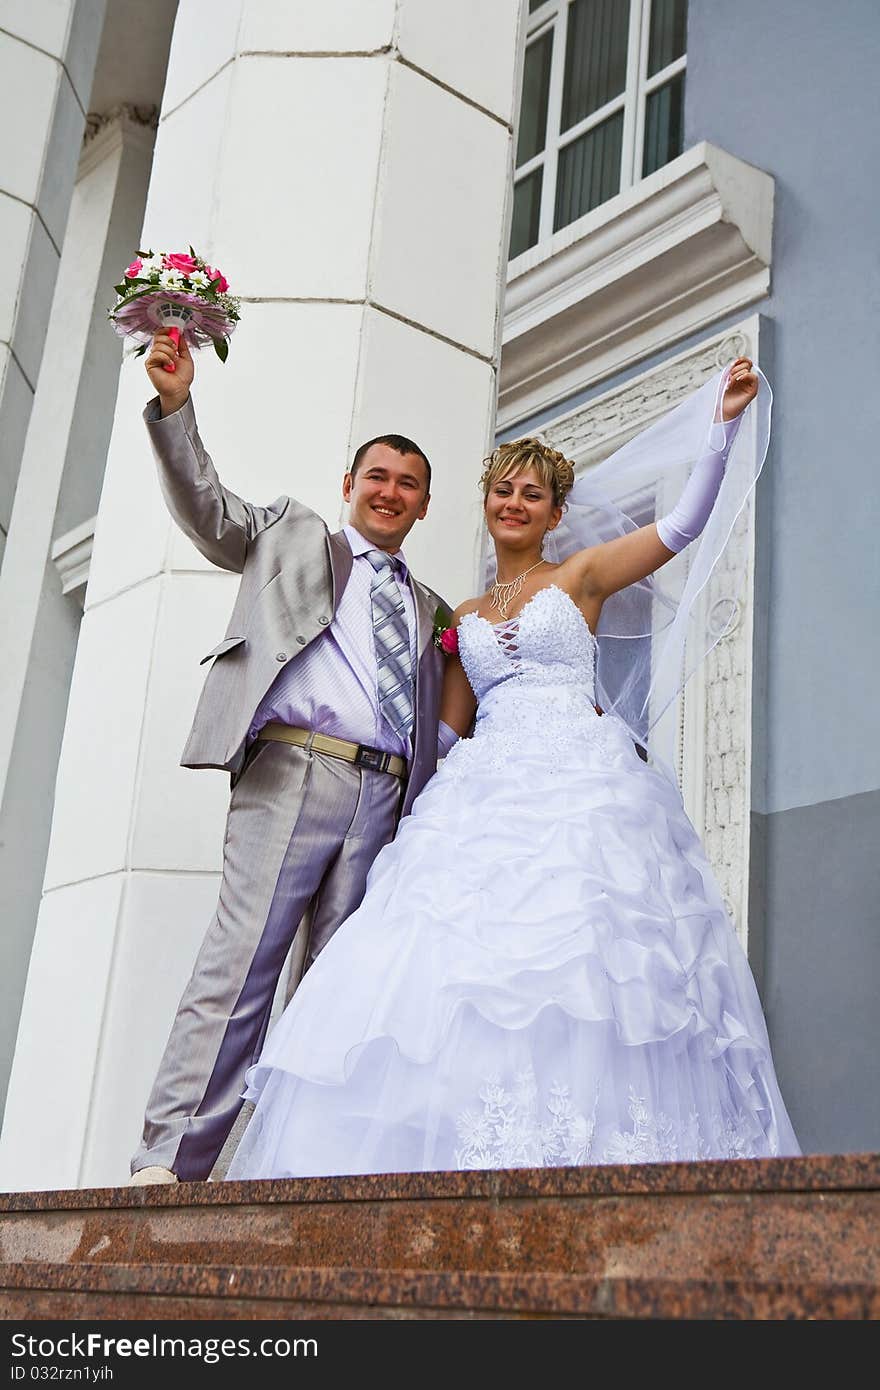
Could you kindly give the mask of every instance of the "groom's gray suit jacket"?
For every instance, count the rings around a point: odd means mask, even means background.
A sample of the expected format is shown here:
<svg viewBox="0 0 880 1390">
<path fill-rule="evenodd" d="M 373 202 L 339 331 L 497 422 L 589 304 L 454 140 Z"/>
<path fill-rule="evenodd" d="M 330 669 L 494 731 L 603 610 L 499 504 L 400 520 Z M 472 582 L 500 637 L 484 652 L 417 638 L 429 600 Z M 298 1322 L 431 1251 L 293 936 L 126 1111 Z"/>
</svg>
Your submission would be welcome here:
<svg viewBox="0 0 880 1390">
<path fill-rule="evenodd" d="M 249 504 L 223 486 L 201 441 L 191 400 L 176 412 L 162 419 L 158 397 L 144 411 L 165 500 L 175 520 L 204 556 L 219 567 L 243 575 L 225 639 L 201 660 L 212 661 L 181 761 L 188 768 L 214 767 L 236 774 L 243 764 L 246 737 L 257 707 L 284 664 L 296 659 L 331 623 L 352 569 L 353 557 L 343 531 L 331 535 L 322 519 L 306 506 L 284 495 L 266 507 Z M 434 617 L 440 598 L 413 578 L 418 650 L 413 755 L 400 813 L 404 815 L 436 767 L 438 714 L 443 659 L 432 640 Z"/>
</svg>

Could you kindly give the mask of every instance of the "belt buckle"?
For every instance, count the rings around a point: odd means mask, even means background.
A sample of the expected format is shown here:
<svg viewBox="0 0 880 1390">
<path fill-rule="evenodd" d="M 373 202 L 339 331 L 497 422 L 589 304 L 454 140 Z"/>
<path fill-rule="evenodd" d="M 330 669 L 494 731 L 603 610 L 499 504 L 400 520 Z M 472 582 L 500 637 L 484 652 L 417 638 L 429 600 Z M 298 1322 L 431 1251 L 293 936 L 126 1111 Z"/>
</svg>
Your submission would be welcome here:
<svg viewBox="0 0 880 1390">
<path fill-rule="evenodd" d="M 360 744 L 354 761 L 356 766 L 370 770 L 386 771 L 391 756 L 381 751 Z"/>
</svg>

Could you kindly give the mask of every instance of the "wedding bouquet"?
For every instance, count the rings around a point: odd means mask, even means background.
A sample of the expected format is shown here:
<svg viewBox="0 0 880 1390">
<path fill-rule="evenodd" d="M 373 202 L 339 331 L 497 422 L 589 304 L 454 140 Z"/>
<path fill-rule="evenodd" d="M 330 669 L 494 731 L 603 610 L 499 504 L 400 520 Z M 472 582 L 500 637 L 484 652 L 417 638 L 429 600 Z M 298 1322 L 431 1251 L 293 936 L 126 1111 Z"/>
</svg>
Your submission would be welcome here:
<svg viewBox="0 0 880 1390">
<path fill-rule="evenodd" d="M 117 333 L 139 344 L 134 355 L 143 355 L 157 330 L 169 333 L 177 345 L 182 334 L 191 348 L 199 348 L 211 342 L 221 362 L 228 357 L 228 340 L 239 318 L 239 300 L 229 293 L 228 281 L 219 269 L 209 266 L 190 246 L 189 253 L 138 252 L 125 271 L 122 280 L 114 288 L 118 297 L 116 305 L 107 312 Z"/>
</svg>

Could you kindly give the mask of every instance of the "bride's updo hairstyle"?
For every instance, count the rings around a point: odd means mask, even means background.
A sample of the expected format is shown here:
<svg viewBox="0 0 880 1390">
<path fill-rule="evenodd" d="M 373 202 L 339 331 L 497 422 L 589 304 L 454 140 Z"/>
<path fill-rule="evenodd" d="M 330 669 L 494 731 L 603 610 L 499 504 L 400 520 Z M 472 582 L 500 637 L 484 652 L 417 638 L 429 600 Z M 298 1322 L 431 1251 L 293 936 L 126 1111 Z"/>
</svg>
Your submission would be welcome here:
<svg viewBox="0 0 880 1390">
<path fill-rule="evenodd" d="M 535 437 L 525 437 L 500 444 L 484 462 L 485 466 L 480 480 L 484 501 L 488 498 L 490 490 L 500 479 L 514 476 L 528 469 L 533 469 L 541 484 L 552 491 L 554 504 L 563 508 L 567 496 L 574 483 L 574 466 L 560 451 L 553 449 Z"/>
</svg>

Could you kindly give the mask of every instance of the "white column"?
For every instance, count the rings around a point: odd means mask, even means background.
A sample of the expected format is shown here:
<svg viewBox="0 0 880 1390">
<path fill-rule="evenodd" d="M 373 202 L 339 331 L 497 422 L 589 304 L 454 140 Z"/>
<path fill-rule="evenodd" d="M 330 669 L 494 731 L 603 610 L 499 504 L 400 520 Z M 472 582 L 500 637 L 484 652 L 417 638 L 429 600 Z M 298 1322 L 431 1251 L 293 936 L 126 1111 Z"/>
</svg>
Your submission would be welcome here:
<svg viewBox="0 0 880 1390">
<path fill-rule="evenodd" d="M 435 484 L 429 519 L 413 531 L 406 552 L 417 573 L 456 602 L 474 590 L 479 524 L 476 483 L 493 424 L 520 15 L 519 0 L 345 0 L 328 6 L 280 6 L 268 0 L 221 0 L 205 29 L 202 5 L 184 0 L 176 24 L 142 243 L 157 250 L 195 247 L 223 269 L 245 302 L 226 366 L 203 353 L 193 393 L 204 437 L 227 484 L 258 502 L 291 492 L 336 524 L 341 516 L 340 480 L 354 446 L 374 434 L 393 430 L 414 436 L 433 461 Z M 176 766 L 202 678 L 197 659 L 222 635 L 236 580 L 211 568 L 169 521 L 159 494 L 139 413 L 150 391 L 140 365 L 123 368 L 60 767 L 49 863 L 0 1150 L 0 1188 L 49 1187 L 123 1182 L 140 1127 L 143 1105 L 179 996 L 214 904 L 228 786 L 222 774 L 184 772 Z"/>
<path fill-rule="evenodd" d="M 105 4 L 103 0 L 59 0 L 34 5 L 33 0 L 4 0 L 0 17 L 0 119 L 4 135 L 0 151 L 0 469 L 0 557 L 3 551 L 24 439 L 30 413 L 76 169 Z"/>
<path fill-rule="evenodd" d="M 118 259 L 117 238 L 127 246 L 139 236 L 154 133 L 121 115 L 92 139 L 84 151 L 69 216 L 46 341 L 17 482 L 0 579 L 0 626 L 5 654 L 0 692 L 0 1007 L 0 1098 L 5 1096 L 45 870 L 56 776 L 80 621 L 78 604 L 63 595 L 61 577 L 51 557 L 52 541 L 72 524 L 94 518 L 103 468 L 102 432 L 109 431 L 121 353 L 106 329 L 104 303 L 118 269 L 107 264 Z"/>
<path fill-rule="evenodd" d="M 0 797 L 2 801 L 31 654 L 31 648 L 55 524 L 68 447 L 90 336 L 94 331 L 94 308 L 101 295 L 112 298 L 100 278 L 105 268 L 105 250 L 116 203 L 128 195 L 125 185 L 140 157 L 149 158 L 153 134 L 121 117 L 94 137 L 83 157 L 73 199 L 49 327 L 45 339 L 38 389 L 27 432 L 12 508 L 0 579 L 0 628 L 5 644 L 4 678 L 0 691 Z"/>
</svg>

